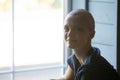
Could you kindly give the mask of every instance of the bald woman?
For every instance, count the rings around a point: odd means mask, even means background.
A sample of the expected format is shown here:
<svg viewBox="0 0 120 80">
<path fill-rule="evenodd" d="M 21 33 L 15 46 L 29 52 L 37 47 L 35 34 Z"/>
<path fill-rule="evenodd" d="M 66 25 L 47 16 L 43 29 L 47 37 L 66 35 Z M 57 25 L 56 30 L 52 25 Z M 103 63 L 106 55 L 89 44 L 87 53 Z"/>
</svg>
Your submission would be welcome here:
<svg viewBox="0 0 120 80">
<path fill-rule="evenodd" d="M 87 11 L 82 9 L 77 9 L 79 10 L 74 10 L 69 13 L 66 17 L 64 23 L 64 40 L 66 44 L 68 47 L 73 49 L 74 50 L 74 54 L 69 57 L 67 61 L 68 63 L 68 67 L 65 74 L 63 78 L 57 80 L 120 80 L 118 73 L 116 71 L 110 63 L 104 58 L 100 55 L 100 50 L 98 48 L 94 47 L 91 46 L 91 41 L 95 34 L 95 24 L 93 16 Z"/>
</svg>

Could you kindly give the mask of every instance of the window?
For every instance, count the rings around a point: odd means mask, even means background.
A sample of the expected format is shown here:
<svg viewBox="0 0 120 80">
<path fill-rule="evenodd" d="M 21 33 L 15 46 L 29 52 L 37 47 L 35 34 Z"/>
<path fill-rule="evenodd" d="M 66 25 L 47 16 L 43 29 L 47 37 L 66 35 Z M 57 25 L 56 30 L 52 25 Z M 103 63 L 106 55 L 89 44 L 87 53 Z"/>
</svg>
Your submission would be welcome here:
<svg viewBox="0 0 120 80">
<path fill-rule="evenodd" d="M 4 80 L 8 80 L 12 79 L 17 80 L 47 80 L 51 78 L 54 78 L 59 77 L 62 75 L 63 63 L 63 29 L 62 25 L 63 21 L 63 4 L 62 0 L 0 0 L 0 20 L 1 24 L 0 29 L 0 38 L 1 36 L 0 43 L 0 54 L 1 52 L 0 59 L 0 79 Z M 42 75 L 45 74 L 47 75 Z"/>
</svg>

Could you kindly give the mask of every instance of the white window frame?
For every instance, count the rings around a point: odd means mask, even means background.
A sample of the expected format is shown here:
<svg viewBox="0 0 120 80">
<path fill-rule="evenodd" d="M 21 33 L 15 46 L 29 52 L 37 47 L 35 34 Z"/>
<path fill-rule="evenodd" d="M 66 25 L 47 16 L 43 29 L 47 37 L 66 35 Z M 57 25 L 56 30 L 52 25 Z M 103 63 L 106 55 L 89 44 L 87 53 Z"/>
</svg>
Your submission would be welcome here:
<svg viewBox="0 0 120 80">
<path fill-rule="evenodd" d="M 22 68 L 22 69 L 17 69 L 17 70 L 15 68 L 14 58 L 15 56 L 14 56 L 14 0 L 11 0 L 12 2 L 11 3 L 12 4 L 12 15 L 11 16 L 12 16 L 12 26 L 13 28 L 12 31 L 13 33 L 12 33 L 12 43 L 13 45 L 12 45 L 12 48 L 13 50 L 12 50 L 12 65 L 10 70 L 4 70 L 4 71 L 0 71 L 0 75 L 3 75 L 3 74 L 11 74 L 11 80 L 15 80 L 15 73 L 18 73 L 18 72 L 26 72 L 26 71 L 46 70 L 47 69 L 49 70 L 49 69 L 56 69 L 57 68 L 57 69 L 62 69 L 62 74 L 63 74 L 63 69 L 65 68 L 65 64 L 64 63 L 65 62 L 64 59 L 63 59 L 63 65 L 38 66 L 38 67 Z M 66 56 L 63 56 L 63 58 Z M 63 5 L 64 6 L 64 5 Z M 64 7 L 63 7 L 64 8 Z M 64 51 L 63 51 L 64 52 Z"/>
</svg>

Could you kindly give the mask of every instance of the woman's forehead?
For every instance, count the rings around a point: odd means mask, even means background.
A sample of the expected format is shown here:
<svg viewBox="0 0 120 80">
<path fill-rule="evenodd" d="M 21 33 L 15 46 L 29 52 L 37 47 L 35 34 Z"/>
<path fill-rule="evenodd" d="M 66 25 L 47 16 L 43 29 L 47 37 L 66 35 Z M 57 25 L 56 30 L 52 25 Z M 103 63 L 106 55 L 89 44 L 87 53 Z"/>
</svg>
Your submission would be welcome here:
<svg viewBox="0 0 120 80">
<path fill-rule="evenodd" d="M 78 26 L 88 26 L 88 22 L 87 19 L 79 16 L 69 16 L 71 17 L 67 17 L 64 22 L 64 25 L 70 25 L 73 26 L 71 25 Z"/>
</svg>

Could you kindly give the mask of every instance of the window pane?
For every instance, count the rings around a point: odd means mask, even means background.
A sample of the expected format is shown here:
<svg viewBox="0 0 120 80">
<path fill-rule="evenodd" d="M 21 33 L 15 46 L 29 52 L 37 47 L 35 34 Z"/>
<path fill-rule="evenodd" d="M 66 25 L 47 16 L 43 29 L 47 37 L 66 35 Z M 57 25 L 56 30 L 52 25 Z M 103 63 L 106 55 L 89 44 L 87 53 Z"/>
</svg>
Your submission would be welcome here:
<svg viewBox="0 0 120 80">
<path fill-rule="evenodd" d="M 15 80 L 48 80 L 57 78 L 61 77 L 61 69 L 60 68 L 58 69 L 52 69 L 40 70 L 32 71 L 24 72 L 20 72 L 15 74 Z"/>
<path fill-rule="evenodd" d="M 0 0 L 0 72 L 8 70 L 11 70 L 12 62 L 13 47 L 13 34 L 12 19 L 12 11 L 11 0 Z"/>
<path fill-rule="evenodd" d="M 15 66 L 41 65 L 56 64 L 60 64 L 62 63 L 63 45 L 63 30 L 62 32 L 63 13 L 61 3 L 62 0 L 16 0 L 15 3 L 14 9 L 15 15 L 14 24 L 15 22 L 14 35 L 14 42 L 15 62 Z"/>
<path fill-rule="evenodd" d="M 13 80 L 11 76 L 13 75 L 11 74 L 0 74 L 0 80 Z"/>
</svg>

